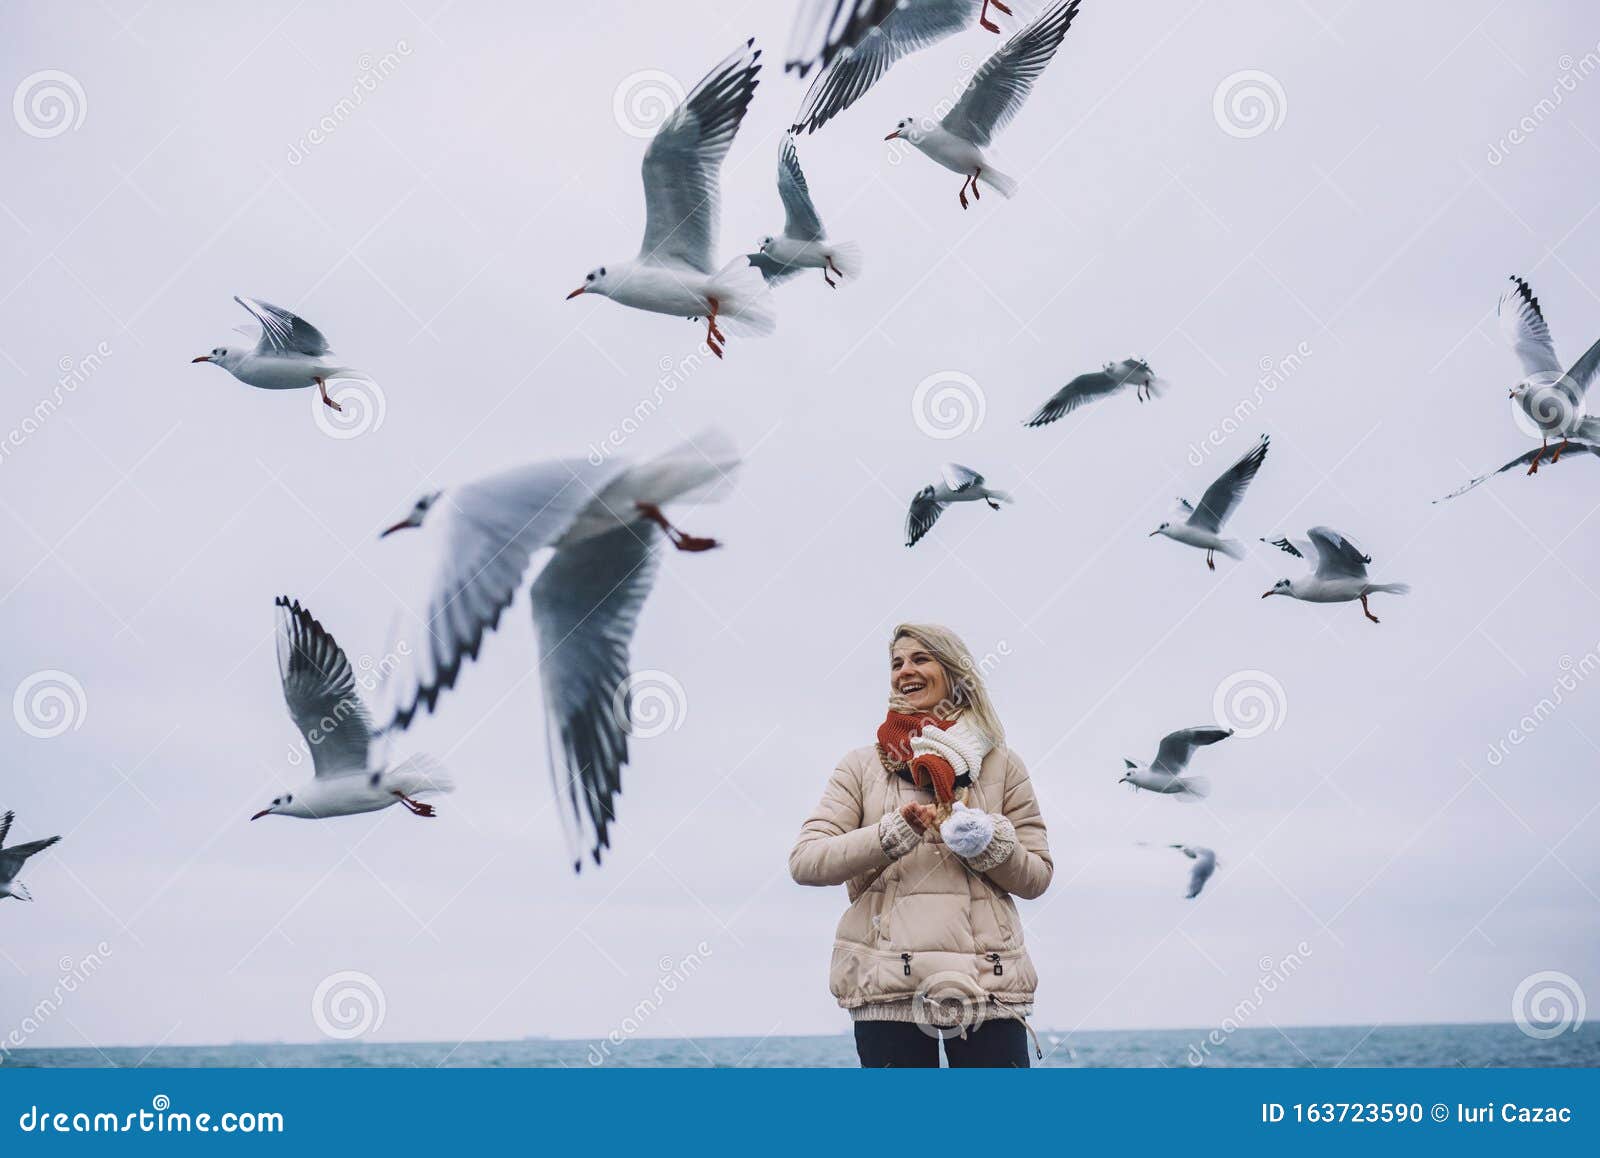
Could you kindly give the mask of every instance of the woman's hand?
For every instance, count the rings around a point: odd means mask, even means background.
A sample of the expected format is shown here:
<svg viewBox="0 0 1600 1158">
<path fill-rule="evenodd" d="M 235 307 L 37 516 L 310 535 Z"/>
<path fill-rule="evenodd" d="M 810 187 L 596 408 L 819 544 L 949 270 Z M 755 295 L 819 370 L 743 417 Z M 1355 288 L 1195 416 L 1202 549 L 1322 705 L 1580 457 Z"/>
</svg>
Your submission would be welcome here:
<svg viewBox="0 0 1600 1158">
<path fill-rule="evenodd" d="M 925 832 L 935 821 L 937 816 L 936 809 L 931 805 L 912 802 L 904 805 L 900 810 L 900 814 L 912 827 L 919 835 Z"/>
</svg>

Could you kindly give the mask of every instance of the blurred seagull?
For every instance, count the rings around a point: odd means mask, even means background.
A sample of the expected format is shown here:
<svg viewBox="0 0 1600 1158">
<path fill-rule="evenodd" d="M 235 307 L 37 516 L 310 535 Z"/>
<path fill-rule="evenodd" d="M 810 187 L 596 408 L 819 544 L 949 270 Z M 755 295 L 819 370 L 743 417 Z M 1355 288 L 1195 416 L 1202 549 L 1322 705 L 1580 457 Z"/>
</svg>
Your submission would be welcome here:
<svg viewBox="0 0 1600 1158">
<path fill-rule="evenodd" d="M 962 209 L 966 208 L 969 183 L 974 199 L 980 199 L 979 181 L 1008 198 L 1014 195 L 1018 182 L 992 167 L 983 151 L 1020 110 L 1035 82 L 1055 53 L 1078 10 L 1080 0 L 1057 0 L 980 66 L 955 106 L 940 122 L 903 118 L 885 140 L 905 139 L 933 161 L 965 177 L 958 195 Z"/>
<path fill-rule="evenodd" d="M 1455 490 L 1432 502 L 1436 504 L 1455 498 L 1473 489 L 1492 478 L 1518 467 L 1531 463 L 1545 451 L 1543 446 L 1524 453 L 1495 470 L 1476 477 Z M 1600 458 L 1600 446 L 1582 442 L 1570 443 L 1570 453 L 1585 452 Z M 1559 453 L 1546 461 L 1546 466 L 1555 464 L 1559 459 Z"/>
<path fill-rule="evenodd" d="M 878 26 L 902 4 L 904 0 L 802 0 L 797 6 L 784 67 L 786 72 L 793 72 L 804 79 L 813 67 L 827 68 L 839 53 L 852 48 L 872 29 Z"/>
<path fill-rule="evenodd" d="M 770 333 L 776 325 L 765 298 L 765 287 L 742 255 L 719 269 L 715 266 L 714 247 L 719 228 L 720 170 L 756 88 L 760 54 L 752 39 L 714 68 L 661 125 L 646 151 L 642 171 L 646 200 L 646 229 L 638 258 L 593 269 L 567 299 L 589 293 L 611 298 L 624 306 L 707 321 L 706 345 L 720 358 L 725 337 L 718 319 L 729 320 L 731 328 L 758 334 Z"/>
<path fill-rule="evenodd" d="M 946 463 L 941 469 L 942 478 L 939 483 L 924 487 L 912 499 L 906 522 L 906 547 L 912 547 L 926 534 L 950 503 L 983 500 L 993 510 L 1000 511 L 1000 503 L 1013 501 L 1008 493 L 987 487 L 984 477 L 967 467 L 954 463 Z"/>
<path fill-rule="evenodd" d="M 1510 398 L 1515 399 L 1542 437 L 1542 446 L 1531 457 L 1527 474 L 1536 474 L 1550 438 L 1560 436 L 1561 442 L 1548 461 L 1554 463 L 1567 448 L 1569 439 L 1600 440 L 1600 420 L 1585 417 L 1585 393 L 1600 366 L 1600 339 L 1590 346 L 1583 356 L 1564 373 L 1538 301 L 1527 282 L 1517 275 L 1510 276 L 1515 287 L 1501 296 L 1498 308 L 1501 329 L 1522 364 L 1525 378 L 1510 389 Z"/>
<path fill-rule="evenodd" d="M 1028 427 L 1039 427 L 1053 422 L 1088 402 L 1112 395 L 1131 385 L 1135 388 L 1137 398 L 1141 403 L 1150 398 L 1158 397 L 1168 383 L 1153 373 L 1148 363 L 1141 359 L 1129 358 L 1115 363 L 1106 362 L 1101 371 L 1079 375 L 1067 383 L 1024 423 Z"/>
<path fill-rule="evenodd" d="M 1262 597 L 1285 595 L 1303 601 L 1322 603 L 1360 601 L 1366 618 L 1377 624 L 1379 620 L 1371 612 L 1367 602 L 1368 595 L 1375 593 L 1407 594 L 1411 588 L 1405 583 L 1374 584 L 1367 579 L 1366 565 L 1372 561 L 1340 533 L 1326 527 L 1313 527 L 1307 532 L 1309 541 L 1293 540 L 1286 537 L 1261 540 L 1299 558 L 1308 559 L 1315 553 L 1316 565 L 1312 575 L 1294 580 L 1280 579 Z"/>
<path fill-rule="evenodd" d="M 1222 729 L 1211 726 L 1197 726 L 1176 731 L 1164 737 L 1152 762 L 1147 766 L 1125 758 L 1125 771 L 1119 782 L 1162 794 L 1172 795 L 1181 801 L 1189 802 L 1206 797 L 1210 792 L 1210 781 L 1204 777 L 1182 775 L 1193 753 L 1198 747 L 1210 745 L 1230 737 L 1233 733 L 1231 729 Z"/>
<path fill-rule="evenodd" d="M 1195 861 L 1190 873 L 1186 899 L 1193 899 L 1197 897 L 1218 866 L 1214 850 L 1199 846 L 1189 846 L 1181 844 L 1172 844 L 1168 847 L 1180 850 L 1185 856 Z"/>
<path fill-rule="evenodd" d="M 431 713 L 512 602 L 537 550 L 554 548 L 529 590 L 551 750 L 559 743 L 562 768 L 552 755 L 550 769 L 555 791 L 570 807 L 561 810 L 576 871 L 581 865 L 579 842 L 586 840 L 596 865 L 608 843 L 622 767 L 627 764 L 631 694 L 629 651 L 640 611 L 651 590 L 657 566 L 657 527 L 679 551 L 700 552 L 719 546 L 715 540 L 685 534 L 666 519 L 660 507 L 675 501 L 718 498 L 740 462 L 730 439 L 714 429 L 652 460 L 632 464 L 618 459 L 550 461 L 514 468 L 447 491 L 424 494 L 405 517 L 379 536 L 427 524 L 438 529 L 437 565 L 426 598 L 426 622 L 413 626 L 409 662 L 385 674 L 385 689 L 396 706 L 388 728 L 405 730 L 424 709 Z"/>
<path fill-rule="evenodd" d="M 791 43 L 791 64 L 804 76 L 811 65 L 802 62 L 806 57 L 820 61 L 824 69 L 809 89 L 791 127 L 794 132 L 813 132 L 863 97 L 901 58 L 928 47 L 976 23 L 988 31 L 999 34 L 999 26 L 987 18 L 990 6 L 1009 16 L 1011 8 L 995 0 L 812 0 L 799 11 Z M 814 53 L 792 47 L 808 35 L 814 43 L 825 7 L 835 9 L 826 29 L 838 28 Z M 846 17 L 845 8 L 856 9 Z"/>
<path fill-rule="evenodd" d="M 234 296 L 234 300 L 255 318 L 260 327 L 241 326 L 239 332 L 258 339 L 252 349 L 241 346 L 221 346 L 191 360 L 195 363 L 209 362 L 221 366 L 237 379 L 249 385 L 266 390 L 300 389 L 316 385 L 324 404 L 339 412 L 343 406 L 328 395 L 326 382 L 339 379 L 373 380 L 366 373 L 338 364 L 322 333 L 308 322 L 288 311 L 260 300 Z"/>
<path fill-rule="evenodd" d="M 1187 513 L 1187 520 L 1180 524 L 1164 522 L 1149 535 L 1163 535 L 1178 542 L 1205 549 L 1207 568 L 1215 570 L 1213 552 L 1220 551 L 1234 559 L 1244 558 L 1244 547 L 1238 540 L 1221 538 L 1220 529 L 1239 504 L 1246 489 L 1263 463 L 1269 444 L 1268 436 L 1263 434 L 1255 445 L 1207 488 L 1197 508 L 1180 498 L 1179 502 Z"/>
<path fill-rule="evenodd" d="M 28 889 L 16 879 L 28 858 L 52 846 L 62 839 L 59 835 L 35 841 L 5 847 L 5 841 L 14 820 L 14 812 L 9 810 L 0 817 L 0 899 L 11 897 L 24 901 L 30 901 L 34 899 Z"/>
<path fill-rule="evenodd" d="M 860 248 L 853 243 L 828 242 L 825 238 L 823 226 L 810 196 L 807 183 L 799 164 L 792 135 L 787 135 L 780 153 L 777 182 L 786 217 L 784 232 L 780 237 L 767 236 L 761 241 L 759 253 L 749 256 L 750 264 L 759 269 L 769 285 L 775 285 L 808 268 L 820 269 L 829 287 L 838 285 L 828 273 L 856 278 L 860 271 Z"/>
<path fill-rule="evenodd" d="M 356 676 L 344 650 L 301 603 L 280 596 L 274 602 L 279 611 L 277 654 L 283 692 L 291 717 L 307 743 L 313 764 L 314 778 L 302 787 L 274 798 L 269 806 L 251 816 L 252 821 L 270 815 L 317 819 L 377 811 L 400 802 L 416 816 L 435 817 L 435 808 L 414 798 L 424 793 L 452 791 L 454 786 L 443 767 L 431 757 L 418 754 L 392 766 L 373 762 L 374 736 L 371 719 L 357 687 Z"/>
</svg>

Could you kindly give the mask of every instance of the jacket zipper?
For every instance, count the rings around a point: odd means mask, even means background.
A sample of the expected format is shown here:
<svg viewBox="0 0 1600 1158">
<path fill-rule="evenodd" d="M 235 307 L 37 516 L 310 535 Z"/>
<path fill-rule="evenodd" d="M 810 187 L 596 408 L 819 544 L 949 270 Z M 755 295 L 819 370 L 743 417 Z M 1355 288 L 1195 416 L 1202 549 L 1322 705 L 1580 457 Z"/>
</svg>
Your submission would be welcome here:
<svg viewBox="0 0 1600 1158">
<path fill-rule="evenodd" d="M 1003 976 L 1003 967 L 1001 963 L 1000 953 L 992 952 L 985 956 L 993 965 L 993 975 L 998 976 Z"/>
<path fill-rule="evenodd" d="M 912 975 L 911 963 L 912 955 L 904 952 L 900 955 L 902 960 L 904 975 L 908 977 Z"/>
</svg>

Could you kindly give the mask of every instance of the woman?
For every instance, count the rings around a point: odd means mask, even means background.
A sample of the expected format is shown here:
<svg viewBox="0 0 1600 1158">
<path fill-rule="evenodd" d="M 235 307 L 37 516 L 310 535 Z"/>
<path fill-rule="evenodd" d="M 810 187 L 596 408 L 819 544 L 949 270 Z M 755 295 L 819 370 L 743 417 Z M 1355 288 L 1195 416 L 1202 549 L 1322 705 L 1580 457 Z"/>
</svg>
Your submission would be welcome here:
<svg viewBox="0 0 1600 1158">
<path fill-rule="evenodd" d="M 1027 1018 L 1038 978 L 1025 949 L 1013 895 L 1033 900 L 1047 889 L 1054 871 L 1045 828 L 1025 766 L 1004 744 L 1003 731 L 971 653 L 954 633 L 940 626 L 903 624 L 890 639 L 890 708 L 875 743 L 844 755 L 790 855 L 791 876 L 801 885 L 847 885 L 850 904 L 837 929 L 830 971 L 830 990 L 852 1018 L 862 1067 L 938 1066 L 940 1039 L 950 1066 L 1029 1066 Z"/>
</svg>

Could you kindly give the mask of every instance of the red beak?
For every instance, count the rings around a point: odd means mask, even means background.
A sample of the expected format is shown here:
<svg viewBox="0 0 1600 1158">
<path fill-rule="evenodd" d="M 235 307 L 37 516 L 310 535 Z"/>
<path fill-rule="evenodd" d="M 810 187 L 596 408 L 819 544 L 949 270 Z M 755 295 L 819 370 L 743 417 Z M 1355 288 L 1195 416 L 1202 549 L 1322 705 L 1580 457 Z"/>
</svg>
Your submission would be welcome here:
<svg viewBox="0 0 1600 1158">
<path fill-rule="evenodd" d="M 883 140 L 887 141 L 901 138 L 901 131 L 897 130 L 887 135 Z"/>
<path fill-rule="evenodd" d="M 566 296 L 566 300 L 570 300 L 586 292 L 585 287 L 580 286 L 580 287 L 574 290 Z"/>
<path fill-rule="evenodd" d="M 1261 598 L 1265 598 L 1271 596 L 1275 592 L 1270 590 L 1263 594 Z"/>
<path fill-rule="evenodd" d="M 388 527 L 381 532 L 379 538 L 385 537 L 399 530 L 408 528 L 412 525 L 407 520 L 403 520 L 393 525 Z"/>
<path fill-rule="evenodd" d="M 261 818 L 271 813 L 271 809 L 266 809 L 254 814 L 250 819 L 253 821 Z"/>
<path fill-rule="evenodd" d="M 209 362 L 213 359 L 208 355 L 202 355 L 192 359 L 192 364 L 195 363 Z"/>
</svg>

